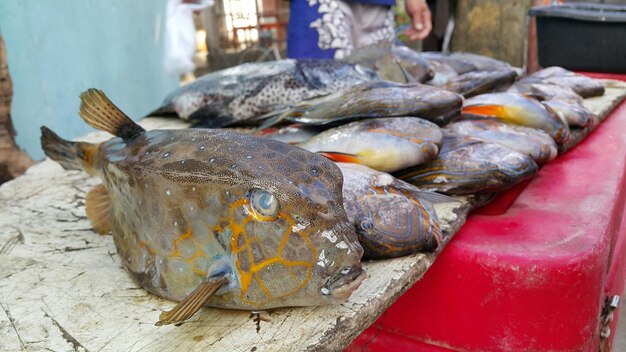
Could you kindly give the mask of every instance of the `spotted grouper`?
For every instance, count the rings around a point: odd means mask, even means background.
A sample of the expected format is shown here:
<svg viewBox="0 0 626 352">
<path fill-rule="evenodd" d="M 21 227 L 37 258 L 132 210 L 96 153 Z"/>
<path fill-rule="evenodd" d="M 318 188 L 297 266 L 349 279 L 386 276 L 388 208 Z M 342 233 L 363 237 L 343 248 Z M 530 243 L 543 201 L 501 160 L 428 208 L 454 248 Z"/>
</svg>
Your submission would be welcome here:
<svg viewBox="0 0 626 352">
<path fill-rule="evenodd" d="M 377 78 L 376 73 L 364 67 L 333 60 L 311 59 L 287 59 L 278 61 L 244 64 L 205 75 L 186 85 L 177 89 L 166 97 L 161 107 L 150 114 L 150 116 L 175 115 L 186 120 L 191 120 L 205 127 L 222 127 L 234 125 L 259 125 L 264 115 L 276 109 L 294 105 L 304 100 L 336 92 L 360 83 Z"/>
<path fill-rule="evenodd" d="M 344 302 L 366 277 L 360 263 L 363 252 L 343 207 L 341 171 L 335 164 L 322 156 L 280 142 L 223 130 L 196 129 L 147 131 L 135 123 L 107 99 L 100 90 L 91 89 L 81 95 L 80 116 L 91 126 L 118 136 L 98 145 L 64 140 L 42 126 L 42 145 L 46 154 L 67 169 L 81 169 L 102 179 L 104 184 L 95 187 L 86 197 L 86 211 L 94 230 L 102 234 L 111 232 L 122 263 L 138 284 L 153 294 L 179 302 L 171 311 L 162 313 L 157 325 L 170 324 L 188 319 L 203 305 L 241 309 L 267 309 L 275 307 L 320 305 Z"/>
</svg>

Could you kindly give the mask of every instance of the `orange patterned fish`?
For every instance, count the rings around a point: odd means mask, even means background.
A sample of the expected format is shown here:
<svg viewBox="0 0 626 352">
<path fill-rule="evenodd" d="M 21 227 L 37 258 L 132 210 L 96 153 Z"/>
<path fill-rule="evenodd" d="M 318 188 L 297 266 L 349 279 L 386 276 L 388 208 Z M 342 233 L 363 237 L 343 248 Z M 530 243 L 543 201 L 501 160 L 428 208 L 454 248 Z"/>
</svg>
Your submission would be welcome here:
<svg viewBox="0 0 626 352">
<path fill-rule="evenodd" d="M 138 283 L 153 294 L 180 302 L 171 311 L 162 313 L 157 325 L 170 324 L 188 319 L 203 305 L 242 309 L 265 309 L 284 306 L 322 305 L 344 301 L 366 276 L 359 261 L 363 253 L 343 208 L 341 171 L 334 163 L 321 156 L 280 142 L 224 130 L 193 129 L 145 131 L 109 101 L 101 91 L 91 89 L 81 95 L 80 115 L 89 125 L 118 136 L 99 145 L 66 141 L 42 126 L 42 146 L 47 155 L 67 169 L 82 169 L 104 181 L 87 195 L 87 214 L 95 230 L 101 233 L 111 232 L 123 265 Z"/>
</svg>

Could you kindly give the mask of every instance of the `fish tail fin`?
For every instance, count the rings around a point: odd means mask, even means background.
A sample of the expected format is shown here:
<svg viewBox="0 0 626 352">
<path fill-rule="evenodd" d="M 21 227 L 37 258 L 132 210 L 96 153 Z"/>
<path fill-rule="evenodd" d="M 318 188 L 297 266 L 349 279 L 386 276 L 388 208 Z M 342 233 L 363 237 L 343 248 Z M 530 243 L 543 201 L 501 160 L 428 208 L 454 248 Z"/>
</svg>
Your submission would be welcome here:
<svg viewBox="0 0 626 352">
<path fill-rule="evenodd" d="M 472 106 L 466 106 L 462 107 L 461 112 L 462 114 L 466 114 L 493 117 L 491 116 L 500 117 L 504 117 L 505 111 L 505 107 L 501 105 L 474 105 Z"/>
<path fill-rule="evenodd" d="M 272 127 L 278 124 L 288 115 L 286 114 L 289 109 L 280 110 L 271 112 L 260 116 L 257 120 L 264 120 L 259 127 L 255 128 L 257 132 L 262 130 L 268 128 Z"/>
<path fill-rule="evenodd" d="M 41 144 L 45 154 L 50 158 L 58 163 L 64 168 L 68 170 L 84 170 L 93 175 L 93 157 L 99 146 L 94 144 L 82 142 L 75 142 L 64 140 L 51 130 L 44 126 L 41 126 Z"/>
<path fill-rule="evenodd" d="M 146 131 L 137 124 L 109 100 L 101 90 L 91 88 L 80 94 L 81 103 L 80 110 L 80 115 L 83 120 L 92 127 L 109 133 L 126 140 L 132 139 Z"/>
</svg>

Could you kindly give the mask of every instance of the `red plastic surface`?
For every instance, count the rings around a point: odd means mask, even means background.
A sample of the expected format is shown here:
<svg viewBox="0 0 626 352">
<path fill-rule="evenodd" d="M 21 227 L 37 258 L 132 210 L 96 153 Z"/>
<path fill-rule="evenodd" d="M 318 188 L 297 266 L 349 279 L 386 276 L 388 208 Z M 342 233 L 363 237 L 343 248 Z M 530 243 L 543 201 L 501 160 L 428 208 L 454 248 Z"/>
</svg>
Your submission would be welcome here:
<svg viewBox="0 0 626 352">
<path fill-rule="evenodd" d="M 426 274 L 349 347 L 348 351 L 382 351 L 425 350 L 429 351 L 466 350 L 514 351 L 519 350 L 597 351 L 599 340 L 599 316 L 606 295 L 622 294 L 624 287 L 624 260 L 626 241 L 624 210 L 626 199 L 626 103 L 622 103 L 600 126 L 575 148 L 542 167 L 537 176 L 526 186 L 502 195 L 494 203 L 500 205 L 473 213 Z M 611 78 L 626 80 L 626 75 L 611 75 Z M 615 332 L 616 320 L 610 325 Z"/>
</svg>

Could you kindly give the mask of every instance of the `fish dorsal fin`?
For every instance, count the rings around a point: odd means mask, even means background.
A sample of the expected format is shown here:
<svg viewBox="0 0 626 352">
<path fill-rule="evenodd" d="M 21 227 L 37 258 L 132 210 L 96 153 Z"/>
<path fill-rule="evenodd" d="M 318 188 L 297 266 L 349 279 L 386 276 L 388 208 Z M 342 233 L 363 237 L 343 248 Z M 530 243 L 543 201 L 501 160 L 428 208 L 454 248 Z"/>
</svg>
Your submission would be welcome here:
<svg viewBox="0 0 626 352">
<path fill-rule="evenodd" d="M 181 322 L 188 319 L 200 309 L 201 307 L 217 290 L 228 282 L 228 278 L 224 276 L 209 278 L 202 282 L 198 287 L 175 306 L 172 310 L 160 313 L 159 320 L 154 324 L 158 326 L 166 325 Z"/>
<path fill-rule="evenodd" d="M 81 103 L 80 110 L 80 115 L 86 123 L 92 127 L 109 133 L 126 140 L 132 139 L 146 131 L 133 121 L 123 112 L 109 100 L 103 92 L 97 89 L 91 88 L 80 94 Z"/>
<path fill-rule="evenodd" d="M 110 214 L 110 198 L 108 192 L 104 186 L 105 185 L 98 185 L 89 192 L 86 197 L 86 210 L 87 216 L 94 230 L 100 234 L 107 234 L 111 232 L 112 228 Z"/>
</svg>

